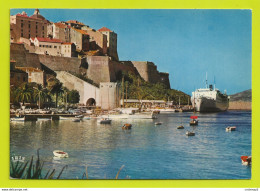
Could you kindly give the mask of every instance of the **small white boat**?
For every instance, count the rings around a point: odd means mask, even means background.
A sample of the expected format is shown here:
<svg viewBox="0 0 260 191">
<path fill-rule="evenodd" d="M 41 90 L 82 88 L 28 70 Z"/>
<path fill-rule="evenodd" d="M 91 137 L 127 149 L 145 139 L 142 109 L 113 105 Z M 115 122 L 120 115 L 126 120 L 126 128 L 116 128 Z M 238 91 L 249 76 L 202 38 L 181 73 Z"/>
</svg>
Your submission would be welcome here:
<svg viewBox="0 0 260 191">
<path fill-rule="evenodd" d="M 195 136 L 195 133 L 193 132 L 187 131 L 186 134 L 188 136 Z"/>
<path fill-rule="evenodd" d="M 82 119 L 86 120 L 90 120 L 92 118 L 88 117 L 85 117 Z"/>
<path fill-rule="evenodd" d="M 75 118 L 71 120 L 74 122 L 80 122 L 82 120 L 79 118 Z"/>
<path fill-rule="evenodd" d="M 250 156 L 241 156 L 241 160 L 243 165 L 251 165 L 252 161 L 252 157 Z"/>
<path fill-rule="evenodd" d="M 52 120 L 52 118 L 37 118 L 37 121 L 48 121 Z"/>
<path fill-rule="evenodd" d="M 227 127 L 226 130 L 227 132 L 231 131 L 235 131 L 236 129 L 236 127 L 234 126 L 230 126 L 232 127 Z"/>
<path fill-rule="evenodd" d="M 53 153 L 55 157 L 63 158 L 67 158 L 68 157 L 68 153 L 61 150 L 54 150 Z"/>
<path fill-rule="evenodd" d="M 69 117 L 63 117 L 59 116 L 59 120 L 71 120 L 73 118 Z"/>
<path fill-rule="evenodd" d="M 171 108 L 154 108 L 156 109 L 151 109 L 151 111 L 155 111 L 158 112 L 159 110 L 159 113 L 174 113 L 177 111 L 175 109 Z"/>
<path fill-rule="evenodd" d="M 155 122 L 155 125 L 162 125 L 162 122 Z"/>
<path fill-rule="evenodd" d="M 10 121 L 25 121 L 25 117 L 13 117 L 15 118 L 10 118 Z"/>
<path fill-rule="evenodd" d="M 84 117 L 84 115 L 79 115 L 75 116 L 75 118 L 83 119 Z"/>
<path fill-rule="evenodd" d="M 111 122 L 112 120 L 107 118 L 104 118 L 97 120 L 98 123 L 103 124 L 111 124 Z"/>
</svg>

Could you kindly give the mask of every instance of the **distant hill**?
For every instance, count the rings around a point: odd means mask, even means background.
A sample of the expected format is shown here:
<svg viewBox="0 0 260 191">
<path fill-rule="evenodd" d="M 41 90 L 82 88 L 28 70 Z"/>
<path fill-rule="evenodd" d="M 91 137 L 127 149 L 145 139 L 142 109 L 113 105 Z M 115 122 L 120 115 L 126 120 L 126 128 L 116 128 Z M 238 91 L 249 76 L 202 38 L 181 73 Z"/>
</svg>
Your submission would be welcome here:
<svg viewBox="0 0 260 191">
<path fill-rule="evenodd" d="M 230 96 L 230 102 L 242 101 L 245 102 L 251 102 L 252 100 L 252 90 L 251 89 L 241 92 L 231 95 Z"/>
</svg>

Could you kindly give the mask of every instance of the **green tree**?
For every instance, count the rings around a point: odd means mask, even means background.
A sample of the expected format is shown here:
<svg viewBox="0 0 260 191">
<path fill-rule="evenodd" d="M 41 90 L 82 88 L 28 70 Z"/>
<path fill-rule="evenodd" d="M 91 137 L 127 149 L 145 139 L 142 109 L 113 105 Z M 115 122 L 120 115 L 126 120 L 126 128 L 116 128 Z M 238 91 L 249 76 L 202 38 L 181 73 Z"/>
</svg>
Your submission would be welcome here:
<svg viewBox="0 0 260 191">
<path fill-rule="evenodd" d="M 69 91 L 67 95 L 68 99 L 68 102 L 71 103 L 76 104 L 74 103 L 79 103 L 80 97 L 79 92 L 76 90 L 73 90 Z"/>
<path fill-rule="evenodd" d="M 24 106 L 25 101 L 26 102 L 31 102 L 32 100 L 32 92 L 33 92 L 32 88 L 29 83 L 24 83 L 22 84 L 17 88 L 15 93 L 16 95 L 16 99 L 18 102 L 22 102 Z"/>
<path fill-rule="evenodd" d="M 42 88 L 44 87 L 40 84 L 37 84 L 36 87 L 33 87 L 34 91 L 33 93 L 34 95 L 34 99 L 38 100 L 39 108 L 40 110 L 41 106 L 41 102 L 45 102 L 47 100 L 45 99 L 49 97 L 48 92 L 49 91 L 45 88 Z"/>
<path fill-rule="evenodd" d="M 58 79 L 54 78 L 50 78 L 47 82 L 47 88 L 53 96 L 54 94 L 55 96 L 55 107 L 57 107 L 58 100 L 58 96 L 62 94 L 63 92 L 62 84 Z"/>
</svg>

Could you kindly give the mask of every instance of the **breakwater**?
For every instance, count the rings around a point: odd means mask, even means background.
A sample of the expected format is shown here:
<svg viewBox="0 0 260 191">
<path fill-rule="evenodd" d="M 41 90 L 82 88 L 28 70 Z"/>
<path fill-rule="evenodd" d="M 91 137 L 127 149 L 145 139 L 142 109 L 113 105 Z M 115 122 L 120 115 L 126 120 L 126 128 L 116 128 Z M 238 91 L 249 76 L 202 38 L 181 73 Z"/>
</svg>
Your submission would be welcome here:
<svg viewBox="0 0 260 191">
<path fill-rule="evenodd" d="M 252 102 L 238 101 L 232 101 L 234 102 L 229 102 L 229 106 L 228 110 L 251 110 L 252 108 Z"/>
</svg>

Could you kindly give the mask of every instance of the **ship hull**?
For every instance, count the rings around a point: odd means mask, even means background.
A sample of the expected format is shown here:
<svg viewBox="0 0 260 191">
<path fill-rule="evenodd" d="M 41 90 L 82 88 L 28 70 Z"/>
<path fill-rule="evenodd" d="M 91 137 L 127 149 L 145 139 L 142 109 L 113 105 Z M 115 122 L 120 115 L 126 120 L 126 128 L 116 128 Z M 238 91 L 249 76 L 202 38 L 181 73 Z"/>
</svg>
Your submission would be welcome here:
<svg viewBox="0 0 260 191">
<path fill-rule="evenodd" d="M 196 111 L 201 112 L 215 112 L 226 111 L 228 109 L 229 103 L 228 99 L 218 99 L 216 100 L 208 98 L 202 97 L 203 98 L 195 99 L 195 107 Z"/>
</svg>

